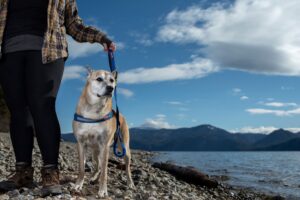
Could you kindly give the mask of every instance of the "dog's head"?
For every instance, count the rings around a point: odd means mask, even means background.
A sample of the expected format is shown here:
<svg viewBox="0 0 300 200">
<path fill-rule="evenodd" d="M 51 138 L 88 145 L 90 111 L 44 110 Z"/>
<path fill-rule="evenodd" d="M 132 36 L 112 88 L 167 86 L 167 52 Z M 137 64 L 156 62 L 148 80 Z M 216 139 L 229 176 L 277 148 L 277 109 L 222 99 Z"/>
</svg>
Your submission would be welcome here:
<svg viewBox="0 0 300 200">
<path fill-rule="evenodd" d="M 88 74 L 87 79 L 88 77 L 88 87 L 90 87 L 89 90 L 92 94 L 100 98 L 101 97 L 107 97 L 111 98 L 113 94 L 113 92 L 116 86 L 117 78 L 117 72 L 115 71 L 111 73 L 112 72 L 102 70 L 98 70 L 94 71 L 92 68 L 88 67 L 87 68 Z"/>
</svg>

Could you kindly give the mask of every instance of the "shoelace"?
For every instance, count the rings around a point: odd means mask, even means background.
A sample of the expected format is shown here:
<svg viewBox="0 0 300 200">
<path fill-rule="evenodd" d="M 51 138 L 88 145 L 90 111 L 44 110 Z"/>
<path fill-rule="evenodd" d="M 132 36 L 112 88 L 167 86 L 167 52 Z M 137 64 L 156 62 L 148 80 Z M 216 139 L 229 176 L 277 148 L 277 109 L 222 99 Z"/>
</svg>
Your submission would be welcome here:
<svg viewBox="0 0 300 200">
<path fill-rule="evenodd" d="M 46 171 L 45 173 L 44 171 L 43 180 L 42 178 L 43 182 L 53 183 L 52 182 L 56 181 L 54 176 L 52 176 L 50 172 Z M 56 173 L 55 171 L 54 173 Z"/>
</svg>

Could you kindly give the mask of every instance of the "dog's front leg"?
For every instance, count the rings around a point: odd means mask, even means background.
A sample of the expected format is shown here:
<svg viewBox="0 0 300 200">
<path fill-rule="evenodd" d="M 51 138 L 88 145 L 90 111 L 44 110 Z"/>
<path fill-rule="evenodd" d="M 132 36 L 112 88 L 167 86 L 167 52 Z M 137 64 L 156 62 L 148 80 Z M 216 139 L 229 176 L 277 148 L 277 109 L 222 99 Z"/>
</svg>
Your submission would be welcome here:
<svg viewBox="0 0 300 200">
<path fill-rule="evenodd" d="M 95 145 L 93 148 L 93 157 L 94 161 L 96 164 L 96 166 L 94 168 L 95 171 L 94 172 L 91 178 L 91 179 L 90 183 L 93 184 L 97 183 L 99 181 L 99 177 L 101 172 L 101 162 L 100 151 L 100 147 L 99 145 Z"/>
<path fill-rule="evenodd" d="M 108 196 L 107 187 L 107 176 L 108 166 L 109 150 L 109 146 L 105 146 L 102 151 L 101 154 L 102 161 L 101 164 L 101 172 L 99 180 L 99 190 L 98 194 L 100 198 L 102 198 L 106 196 Z"/>
<path fill-rule="evenodd" d="M 77 145 L 78 149 L 79 161 L 79 172 L 77 180 L 74 188 L 76 191 L 80 191 L 82 188 L 84 182 L 85 166 L 85 159 L 84 144 L 83 144 L 80 142 L 78 142 Z"/>
</svg>

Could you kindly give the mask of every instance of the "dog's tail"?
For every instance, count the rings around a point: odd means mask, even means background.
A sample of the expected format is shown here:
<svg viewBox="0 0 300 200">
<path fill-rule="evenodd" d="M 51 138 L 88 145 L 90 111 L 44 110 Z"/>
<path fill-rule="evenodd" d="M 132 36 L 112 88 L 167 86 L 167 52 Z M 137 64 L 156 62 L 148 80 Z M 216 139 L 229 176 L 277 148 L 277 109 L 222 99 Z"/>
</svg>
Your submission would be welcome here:
<svg viewBox="0 0 300 200">
<path fill-rule="evenodd" d="M 123 139 L 123 141 L 125 145 L 126 149 L 129 149 L 129 145 L 130 137 L 129 128 L 127 123 L 124 117 L 121 114 L 120 119 L 120 127 Z"/>
</svg>

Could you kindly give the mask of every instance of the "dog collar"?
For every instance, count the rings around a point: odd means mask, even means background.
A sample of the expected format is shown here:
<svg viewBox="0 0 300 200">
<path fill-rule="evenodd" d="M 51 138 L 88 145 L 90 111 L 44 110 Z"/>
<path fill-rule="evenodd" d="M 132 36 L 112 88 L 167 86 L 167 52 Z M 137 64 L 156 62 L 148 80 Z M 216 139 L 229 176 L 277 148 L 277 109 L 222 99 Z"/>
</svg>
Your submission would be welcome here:
<svg viewBox="0 0 300 200">
<path fill-rule="evenodd" d="M 102 118 L 100 119 L 92 119 L 83 117 L 83 116 L 76 113 L 74 115 L 74 121 L 76 121 L 86 123 L 100 123 L 108 120 L 112 118 L 114 114 L 114 113 L 115 112 L 111 111 Z"/>
</svg>

